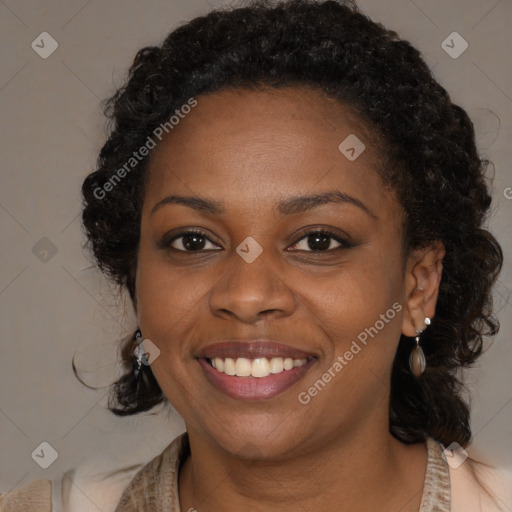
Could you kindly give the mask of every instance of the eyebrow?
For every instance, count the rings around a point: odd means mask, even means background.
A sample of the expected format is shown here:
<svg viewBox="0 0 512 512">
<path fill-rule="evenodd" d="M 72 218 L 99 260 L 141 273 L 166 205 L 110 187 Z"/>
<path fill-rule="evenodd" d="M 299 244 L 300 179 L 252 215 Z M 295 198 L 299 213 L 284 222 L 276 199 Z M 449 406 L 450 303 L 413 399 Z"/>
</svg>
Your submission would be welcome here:
<svg viewBox="0 0 512 512">
<path fill-rule="evenodd" d="M 283 215 L 292 215 L 308 211 L 321 205 L 330 203 L 341 204 L 350 204 L 356 206 L 375 219 L 377 218 L 365 204 L 358 199 L 337 190 L 335 190 L 309 196 L 297 196 L 280 201 L 277 206 L 277 211 Z M 176 195 L 170 195 L 161 200 L 152 208 L 151 213 L 152 214 L 165 205 L 172 204 L 179 204 L 187 206 L 200 212 L 205 214 L 218 215 L 225 213 L 225 209 L 222 203 L 214 200 L 201 197 Z"/>
</svg>

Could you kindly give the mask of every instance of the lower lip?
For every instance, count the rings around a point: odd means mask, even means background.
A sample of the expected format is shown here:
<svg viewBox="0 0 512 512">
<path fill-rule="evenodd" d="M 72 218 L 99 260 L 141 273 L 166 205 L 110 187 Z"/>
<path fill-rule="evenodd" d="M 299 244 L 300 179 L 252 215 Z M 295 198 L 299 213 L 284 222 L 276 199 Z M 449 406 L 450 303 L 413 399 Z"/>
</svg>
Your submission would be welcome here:
<svg viewBox="0 0 512 512">
<path fill-rule="evenodd" d="M 266 377 L 244 377 L 230 376 L 213 368 L 204 358 L 199 358 L 198 361 L 202 368 L 208 380 L 219 390 L 234 399 L 249 400 L 262 400 L 271 398 L 285 391 L 302 378 L 304 375 L 315 362 L 315 358 L 308 360 L 304 365 L 276 374 L 271 374 Z"/>
</svg>

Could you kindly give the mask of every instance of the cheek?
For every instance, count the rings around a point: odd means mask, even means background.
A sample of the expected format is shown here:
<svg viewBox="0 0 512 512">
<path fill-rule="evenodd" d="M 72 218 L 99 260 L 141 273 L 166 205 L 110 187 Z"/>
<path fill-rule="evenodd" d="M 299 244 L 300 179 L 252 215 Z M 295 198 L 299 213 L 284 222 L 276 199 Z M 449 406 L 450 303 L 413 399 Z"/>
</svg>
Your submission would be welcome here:
<svg viewBox="0 0 512 512">
<path fill-rule="evenodd" d="M 196 279 L 175 268 L 171 269 L 166 262 L 141 246 L 136 282 L 138 308 L 137 312 L 140 328 L 144 337 L 156 344 L 160 351 L 158 358 L 151 364 L 152 371 L 165 394 L 180 414 L 186 415 L 190 384 L 186 366 L 190 361 L 190 347 L 187 340 L 195 337 L 191 330 L 197 328 L 196 323 L 191 318 L 197 318 L 201 305 L 201 297 L 205 295 L 206 289 L 201 288 L 208 282 L 206 280 Z"/>
<path fill-rule="evenodd" d="M 204 273 L 192 272 L 170 266 L 162 257 L 157 257 L 148 250 L 141 247 L 138 266 L 136 284 L 139 323 L 144 336 L 157 340 L 164 343 L 182 335 L 182 331 L 190 322 L 190 318 L 198 314 L 203 305 L 201 299 L 208 293 L 209 281 Z"/>
<path fill-rule="evenodd" d="M 324 332 L 331 340 L 331 352 L 326 354 L 325 366 L 329 366 L 339 357 L 343 358 L 343 372 L 350 381 L 360 379 L 363 372 L 371 371 L 375 375 L 384 376 L 390 370 L 401 332 L 403 309 L 403 279 L 400 255 L 391 253 L 386 257 L 376 257 L 374 252 L 372 257 L 365 261 L 361 258 L 353 263 L 350 268 L 342 269 L 320 288 L 313 292 L 314 283 L 310 282 L 304 288 L 310 308 Z"/>
<path fill-rule="evenodd" d="M 384 259 L 370 260 L 364 260 L 362 258 L 358 261 L 354 260 L 345 268 L 341 268 L 329 278 L 321 281 L 306 279 L 301 287 L 310 305 L 323 320 L 326 326 L 332 326 L 343 331 L 353 331 L 355 326 L 364 327 L 374 323 L 394 302 L 402 300 L 402 279 L 401 272 L 397 265 L 392 264 Z"/>
</svg>

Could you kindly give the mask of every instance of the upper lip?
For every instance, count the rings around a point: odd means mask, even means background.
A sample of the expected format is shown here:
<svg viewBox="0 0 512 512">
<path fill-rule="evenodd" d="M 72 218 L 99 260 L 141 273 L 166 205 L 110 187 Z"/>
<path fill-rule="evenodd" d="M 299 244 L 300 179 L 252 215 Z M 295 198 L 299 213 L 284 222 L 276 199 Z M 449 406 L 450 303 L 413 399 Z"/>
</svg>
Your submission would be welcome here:
<svg viewBox="0 0 512 512">
<path fill-rule="evenodd" d="M 235 359 L 240 357 L 249 359 L 277 357 L 299 359 L 307 359 L 313 356 L 313 354 L 273 340 L 265 339 L 260 339 L 256 340 L 228 340 L 212 344 L 205 347 L 200 351 L 198 357 L 213 359 L 217 357 L 222 358 L 231 358 Z"/>
</svg>

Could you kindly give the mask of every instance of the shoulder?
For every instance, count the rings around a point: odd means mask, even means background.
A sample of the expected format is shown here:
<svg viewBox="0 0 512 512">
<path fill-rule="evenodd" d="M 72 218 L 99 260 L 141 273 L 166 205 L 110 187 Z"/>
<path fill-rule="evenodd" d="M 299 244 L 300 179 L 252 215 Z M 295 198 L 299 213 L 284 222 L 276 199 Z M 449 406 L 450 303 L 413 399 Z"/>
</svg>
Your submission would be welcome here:
<svg viewBox="0 0 512 512">
<path fill-rule="evenodd" d="M 459 465 L 450 465 L 449 471 L 450 475 L 452 506 L 452 512 L 492 512 L 507 511 L 512 508 L 512 471 L 492 467 L 469 458 Z"/>
<path fill-rule="evenodd" d="M 141 510 L 150 510 L 156 512 L 160 510 L 174 510 L 178 503 L 178 490 L 177 485 L 180 462 L 188 450 L 188 435 L 184 433 L 178 437 L 159 455 L 155 457 L 137 472 L 124 491 L 115 510 L 117 512 L 129 512 Z"/>
<path fill-rule="evenodd" d="M 451 449 L 452 444 L 447 449 L 440 443 L 431 438 L 427 438 L 428 460 L 421 510 L 437 510 L 448 510 L 452 512 L 503 512 L 512 510 L 512 471 L 496 468 L 468 457 L 467 452 L 459 447 Z M 441 504 L 445 508 L 439 508 Z"/>
<path fill-rule="evenodd" d="M 0 493 L 0 511 L 10 511 L 37 512 L 51 512 L 52 508 L 51 480 L 35 480 L 21 488 L 5 493 Z"/>
</svg>

